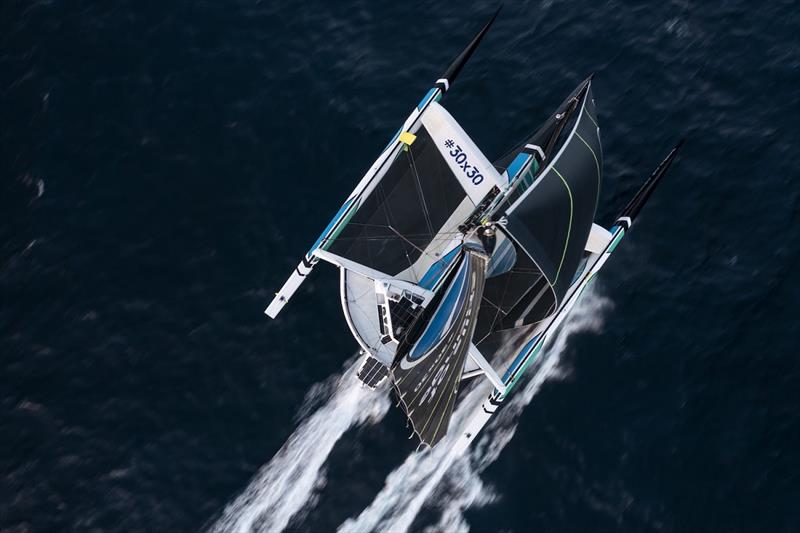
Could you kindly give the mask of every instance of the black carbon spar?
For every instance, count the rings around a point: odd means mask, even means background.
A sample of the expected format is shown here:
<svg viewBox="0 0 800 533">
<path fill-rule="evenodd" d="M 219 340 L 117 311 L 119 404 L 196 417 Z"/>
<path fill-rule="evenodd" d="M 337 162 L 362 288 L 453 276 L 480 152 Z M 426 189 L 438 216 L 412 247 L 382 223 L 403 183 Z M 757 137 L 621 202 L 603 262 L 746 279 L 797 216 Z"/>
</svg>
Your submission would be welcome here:
<svg viewBox="0 0 800 533">
<path fill-rule="evenodd" d="M 466 63 L 470 58 L 492 25 L 502 8 L 501 5 L 489 20 L 476 35 L 462 52 L 456 58 L 451 64 L 443 76 L 442 79 L 447 81 L 447 86 L 439 86 L 445 93 L 449 87 L 455 80 Z"/>
<path fill-rule="evenodd" d="M 658 185 L 668 170 L 686 139 L 681 139 L 645 182 L 616 219 L 625 225 L 625 229 L 628 229 Z"/>
</svg>

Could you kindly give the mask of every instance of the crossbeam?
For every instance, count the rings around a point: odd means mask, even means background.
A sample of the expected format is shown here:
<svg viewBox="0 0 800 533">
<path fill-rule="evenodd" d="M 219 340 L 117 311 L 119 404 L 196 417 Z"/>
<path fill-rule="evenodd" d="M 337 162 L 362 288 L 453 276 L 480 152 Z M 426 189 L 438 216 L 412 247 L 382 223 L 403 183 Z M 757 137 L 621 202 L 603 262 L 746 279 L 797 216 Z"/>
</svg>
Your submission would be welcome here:
<svg viewBox="0 0 800 533">
<path fill-rule="evenodd" d="M 480 374 L 484 374 L 500 393 L 505 393 L 506 387 L 499 375 L 484 357 L 475 345 L 471 343 L 468 352 L 470 358 L 478 365 L 478 369 L 466 373 L 462 375 L 462 379 L 475 376 Z"/>
</svg>

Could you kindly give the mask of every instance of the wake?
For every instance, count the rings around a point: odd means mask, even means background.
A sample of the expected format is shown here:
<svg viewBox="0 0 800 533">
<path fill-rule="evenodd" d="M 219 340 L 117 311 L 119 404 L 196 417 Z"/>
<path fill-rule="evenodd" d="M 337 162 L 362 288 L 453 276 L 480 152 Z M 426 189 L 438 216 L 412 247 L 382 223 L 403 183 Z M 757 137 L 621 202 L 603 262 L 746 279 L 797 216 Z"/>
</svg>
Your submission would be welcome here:
<svg viewBox="0 0 800 533">
<path fill-rule="evenodd" d="M 570 335 L 579 332 L 600 330 L 604 313 L 610 306 L 610 301 L 598 295 L 590 287 L 560 330 L 543 349 L 539 362 L 530 368 L 502 407 L 468 449 L 460 454 L 453 449 L 452 439 L 446 438 L 434 448 L 412 454 L 388 476 L 382 489 L 367 508 L 356 517 L 346 520 L 338 529 L 339 533 L 363 533 L 371 531 L 390 531 L 400 533 L 407 531 L 424 505 L 439 512 L 439 522 L 431 531 L 468 531 L 469 527 L 463 515 L 465 509 L 490 503 L 498 497 L 480 478 L 480 473 L 493 463 L 514 435 L 521 412 L 530 402 L 545 381 L 559 376 L 559 363 Z M 360 358 L 354 358 L 347 362 L 342 373 L 312 387 L 298 415 L 302 422 L 272 459 L 254 477 L 247 488 L 226 507 L 210 531 L 221 533 L 263 531 L 282 532 L 293 519 L 302 520 L 314 506 L 327 481 L 325 463 L 336 443 L 352 427 L 379 422 L 390 408 L 388 394 L 379 394 L 361 386 L 355 375 Z M 458 436 L 461 427 L 489 394 L 491 387 L 484 379 L 466 393 L 453 414 L 449 434 Z"/>
<path fill-rule="evenodd" d="M 303 421 L 269 463 L 261 468 L 242 494 L 226 506 L 219 520 L 211 527 L 211 531 L 219 533 L 261 531 L 279 532 L 285 529 L 293 517 L 313 506 L 316 496 L 326 483 L 324 464 L 336 443 L 349 428 L 366 423 L 374 423 L 382 419 L 391 404 L 387 397 L 361 386 L 355 375 L 360 358 L 354 358 L 347 362 L 345 372 L 311 388 L 299 415 L 301 419 L 317 405 L 322 404 L 316 411 Z"/>
<path fill-rule="evenodd" d="M 495 461 L 514 435 L 520 414 L 548 379 L 559 377 L 559 363 L 570 335 L 577 332 L 598 331 L 602 327 L 604 312 L 611 307 L 611 302 L 590 288 L 557 334 L 544 348 L 535 374 L 524 377 L 495 416 L 490 421 L 470 448 L 460 455 L 454 450 L 452 439 L 446 439 L 435 448 L 412 454 L 388 476 L 384 486 L 370 505 L 355 518 L 348 519 L 338 529 L 338 533 L 361 533 L 369 531 L 390 531 L 400 533 L 408 530 L 424 504 L 440 511 L 440 521 L 431 531 L 465 532 L 470 529 L 462 512 L 469 507 L 485 505 L 498 497 L 482 481 L 479 474 Z M 473 412 L 479 408 L 492 387 L 482 384 L 469 392 L 455 410 L 449 431 L 449 435 L 458 435 L 462 426 Z"/>
</svg>

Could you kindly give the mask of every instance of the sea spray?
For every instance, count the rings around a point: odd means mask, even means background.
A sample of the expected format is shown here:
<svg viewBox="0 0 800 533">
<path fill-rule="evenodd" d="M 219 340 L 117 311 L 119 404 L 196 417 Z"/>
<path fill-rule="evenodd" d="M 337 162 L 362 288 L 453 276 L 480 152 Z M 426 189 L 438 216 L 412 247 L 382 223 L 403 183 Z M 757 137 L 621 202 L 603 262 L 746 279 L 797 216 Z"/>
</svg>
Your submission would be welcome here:
<svg viewBox="0 0 800 533">
<path fill-rule="evenodd" d="M 465 508 L 488 504 L 497 497 L 481 480 L 479 473 L 493 463 L 514 435 L 521 413 L 547 380 L 559 376 L 558 367 L 569 337 L 572 333 L 601 330 L 605 311 L 612 305 L 609 300 L 597 294 L 594 288 L 590 288 L 553 339 L 546 346 L 536 367 L 529 369 L 529 376 L 512 392 L 502 408 L 489 422 L 471 448 L 461 455 L 456 455 L 453 449 L 453 439 L 468 416 L 478 409 L 491 388 L 483 384 L 472 389 L 459 404 L 454 414 L 448 438 L 434 448 L 410 455 L 405 462 L 389 474 L 383 488 L 368 507 L 357 517 L 349 519 L 339 527 L 339 533 L 362 533 L 370 531 L 388 531 L 400 533 L 408 530 L 424 504 L 441 512 L 439 524 L 432 530 L 441 531 L 468 531 L 469 527 L 463 515 Z M 432 499 L 434 493 L 442 497 Z"/>
<path fill-rule="evenodd" d="M 302 422 L 268 464 L 262 467 L 241 495 L 226 506 L 219 520 L 211 527 L 211 531 L 219 533 L 260 531 L 279 532 L 285 529 L 293 517 L 306 513 L 314 504 L 318 494 L 326 484 L 324 465 L 335 444 L 350 427 L 365 423 L 374 423 L 382 419 L 390 405 L 387 395 L 362 387 L 355 375 L 360 358 L 348 361 L 343 373 L 314 386 L 307 395 L 299 416 Z"/>
</svg>

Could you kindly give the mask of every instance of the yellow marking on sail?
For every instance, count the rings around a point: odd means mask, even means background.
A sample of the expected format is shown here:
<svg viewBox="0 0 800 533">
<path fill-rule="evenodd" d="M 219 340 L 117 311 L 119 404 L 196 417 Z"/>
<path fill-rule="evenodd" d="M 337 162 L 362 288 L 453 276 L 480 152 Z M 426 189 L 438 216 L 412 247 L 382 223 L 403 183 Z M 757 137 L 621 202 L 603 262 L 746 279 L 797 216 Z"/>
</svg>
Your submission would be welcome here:
<svg viewBox="0 0 800 533">
<path fill-rule="evenodd" d="M 565 179 L 559 171 L 553 165 L 552 170 L 557 174 L 564 184 L 567 190 L 569 196 L 570 204 L 570 216 L 569 221 L 568 232 L 566 238 L 561 260 L 556 274 L 554 284 L 557 282 L 565 257 L 570 237 L 572 221 L 573 217 L 573 199 L 570 188 Z"/>
<path fill-rule="evenodd" d="M 410 146 L 416 139 L 416 135 L 406 131 L 407 132 L 402 132 L 399 136 L 399 140 L 405 144 Z"/>
</svg>

